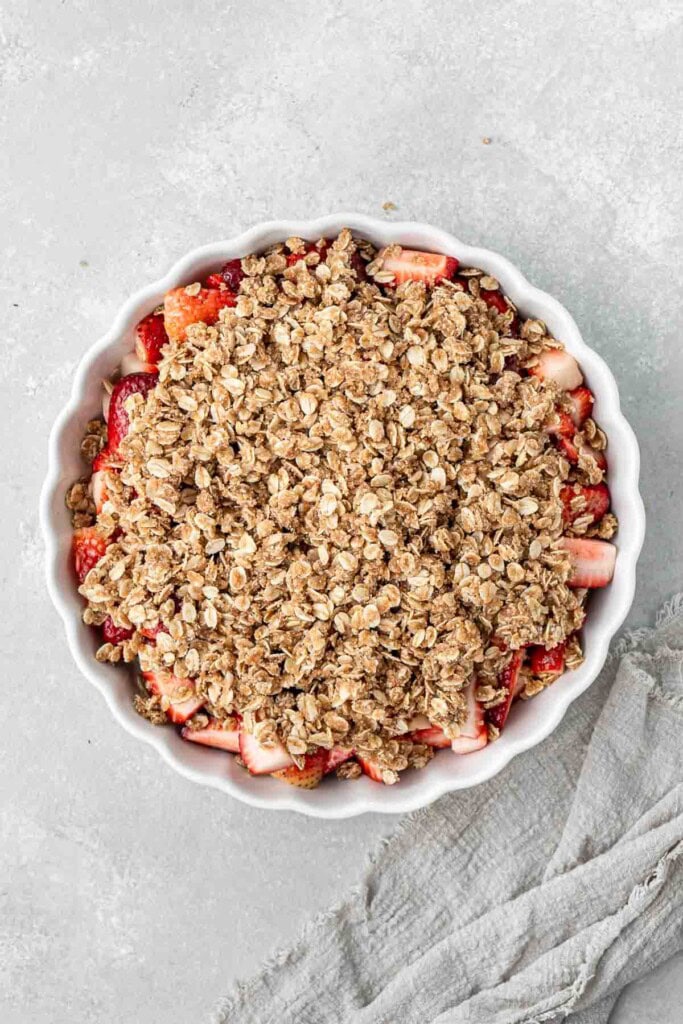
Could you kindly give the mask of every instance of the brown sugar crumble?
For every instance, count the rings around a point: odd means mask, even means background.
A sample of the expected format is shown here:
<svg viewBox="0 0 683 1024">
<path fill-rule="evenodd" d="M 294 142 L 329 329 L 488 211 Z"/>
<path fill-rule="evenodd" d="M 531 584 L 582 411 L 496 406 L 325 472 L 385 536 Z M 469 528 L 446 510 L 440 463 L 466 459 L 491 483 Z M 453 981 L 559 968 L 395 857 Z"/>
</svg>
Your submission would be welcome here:
<svg viewBox="0 0 683 1024">
<path fill-rule="evenodd" d="M 555 382 L 526 373 L 543 352 L 561 347 L 541 321 L 521 318 L 493 278 L 473 267 L 429 287 L 417 279 L 398 283 L 374 248 L 346 230 L 314 247 L 295 237 L 241 261 L 242 275 L 234 305 L 221 308 L 215 324 L 194 323 L 162 348 L 156 387 L 126 399 L 129 429 L 106 476 L 107 499 L 96 513 L 86 478 L 72 486 L 68 498 L 75 528 L 96 526 L 107 548 L 80 585 L 86 623 L 100 627 L 108 619 L 127 636 L 99 647 L 98 660 L 134 662 L 146 673 L 172 673 L 182 686 L 170 702 L 197 697 L 196 727 L 212 720 L 237 722 L 264 745 L 282 743 L 300 769 L 315 751 L 344 747 L 372 760 L 390 783 L 403 768 L 425 766 L 435 749 L 411 735 L 422 715 L 449 739 L 457 737 L 466 715 L 465 687 L 476 677 L 476 700 L 487 710 L 507 699 L 500 676 L 512 653 L 537 644 L 548 650 L 566 644 L 566 668 L 578 666 L 586 590 L 569 584 L 572 567 L 562 536 L 609 539 L 617 527 L 611 512 L 594 522 L 581 490 L 604 479 L 595 455 L 605 449 L 605 436 L 589 417 L 573 439 L 581 458 L 572 462 L 547 426 L 566 408 L 566 396 Z M 135 704 L 152 722 L 166 721 L 170 697 L 142 690 Z M 93 420 L 82 444 L 89 463 L 105 445 L 106 424 Z M 531 696 L 557 676 L 524 670 L 521 695 Z M 341 777 L 354 778 L 361 770 L 354 760 L 337 769 Z M 562 490 L 573 486 L 570 523 Z M 499 731 L 491 719 L 489 739 Z"/>
</svg>

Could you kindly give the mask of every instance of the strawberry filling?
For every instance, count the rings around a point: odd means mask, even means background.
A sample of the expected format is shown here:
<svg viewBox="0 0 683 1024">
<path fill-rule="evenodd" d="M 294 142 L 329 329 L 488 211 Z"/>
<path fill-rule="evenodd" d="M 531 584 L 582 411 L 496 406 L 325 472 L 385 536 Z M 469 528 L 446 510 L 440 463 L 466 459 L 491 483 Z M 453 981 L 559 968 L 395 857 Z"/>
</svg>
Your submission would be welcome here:
<svg viewBox="0 0 683 1024">
<path fill-rule="evenodd" d="M 577 519 L 590 516 L 590 522 L 598 522 L 608 512 L 610 505 L 610 494 L 606 485 L 602 483 L 594 486 L 582 486 L 576 485 L 563 487 L 560 493 L 560 499 L 563 504 L 563 516 L 566 523 L 573 524 Z"/>
<path fill-rule="evenodd" d="M 84 527 L 74 531 L 72 542 L 72 556 L 77 579 L 80 585 L 84 582 L 90 570 L 96 566 L 104 555 L 110 542 L 96 527 Z"/>
<path fill-rule="evenodd" d="M 132 637 L 134 630 L 131 628 L 120 627 L 115 625 L 112 618 L 109 615 L 102 624 L 102 637 L 105 643 L 118 644 L 122 643 Z"/>
<path fill-rule="evenodd" d="M 550 649 L 540 646 L 533 646 L 530 651 L 530 667 L 533 674 L 538 675 L 548 673 L 558 675 L 564 672 L 566 644 L 563 643 Z"/>
<path fill-rule="evenodd" d="M 534 366 L 524 367 L 524 343 L 519 343 L 520 355 L 505 356 L 505 368 L 557 384 L 551 395 L 557 403 L 544 428 L 572 468 L 560 468 L 560 479 L 569 478 L 558 492 L 567 534 L 556 543 L 570 555 L 571 569 L 567 585 L 581 590 L 606 586 L 612 580 L 617 549 L 606 541 L 570 534 L 575 524 L 578 533 L 603 519 L 610 507 L 610 493 L 605 483 L 589 484 L 582 481 L 596 478 L 587 461 L 592 460 L 601 471 L 607 468 L 604 453 L 583 442 L 580 430 L 592 414 L 594 399 L 573 356 L 562 348 L 549 348 L 533 356 Z M 144 316 L 135 329 L 135 351 L 122 359 L 123 376 L 115 384 L 107 403 L 108 443 L 93 460 L 91 489 L 98 515 L 107 503 L 107 473 L 120 473 L 123 463 L 119 448 L 131 425 L 125 402 L 136 393 L 145 399 L 158 382 L 158 365 L 168 341 L 183 342 L 190 324 L 215 325 L 223 308 L 233 307 L 244 276 L 241 259 L 232 259 L 206 278 L 202 286 L 179 287 L 166 293 L 163 310 Z M 295 761 L 281 741 L 264 747 L 243 727 L 239 715 L 226 720 L 198 695 L 196 682 L 159 670 L 141 673 L 149 693 L 156 696 L 170 721 L 182 726 L 181 735 L 189 742 L 238 754 L 251 775 L 269 774 L 298 788 L 314 788 L 323 777 L 349 761 L 375 782 L 388 782 L 394 773 L 379 766 L 387 762 L 346 748 L 316 749 Z M 422 715 L 408 721 L 409 731 L 400 737 L 400 741 L 466 754 L 481 750 L 495 734 L 505 727 L 513 701 L 524 688 L 529 674 L 556 677 L 565 672 L 566 642 L 549 649 L 538 644 L 512 651 L 494 635 L 489 642 L 507 653 L 497 684 L 504 698 L 486 710 L 477 698 L 478 683 L 473 674 L 464 690 L 465 718 L 457 738 L 451 741 L 441 729 Z M 432 288 L 447 280 L 470 294 L 468 279 L 458 274 L 458 259 L 440 254 L 391 246 L 377 254 L 383 271 L 393 274 L 389 289 L 413 280 Z M 95 526 L 74 530 L 72 552 L 77 581 L 82 584 L 121 530 L 107 536 Z M 101 625 L 102 642 L 120 646 L 135 635 L 134 627 L 118 627 L 109 614 Z M 330 242 L 305 242 L 301 252 L 284 252 L 287 267 L 294 267 L 314 252 L 322 262 L 327 258 Z M 503 316 L 511 311 L 511 305 L 501 290 L 480 289 L 482 302 Z M 139 627 L 139 634 L 151 643 L 170 630 L 160 620 L 154 627 Z M 358 280 L 368 281 L 364 259 L 357 250 L 348 259 Z M 500 335 L 519 336 L 519 319 L 502 323 L 490 315 Z M 285 271 L 284 276 L 290 285 L 300 275 Z M 160 656 L 148 646 L 144 656 Z M 355 294 L 366 295 L 365 287 Z M 480 306 L 475 312 L 481 322 Z M 452 296 L 452 284 L 445 289 Z"/>
<path fill-rule="evenodd" d="M 116 454 L 121 442 L 128 432 L 130 424 L 129 417 L 125 407 L 126 400 L 134 394 L 141 394 L 144 398 L 156 385 L 158 379 L 155 375 L 144 373 L 126 375 L 116 383 L 112 392 L 109 408 L 108 431 L 108 446 L 112 456 Z"/>
<path fill-rule="evenodd" d="M 487 305 L 496 309 L 499 313 L 503 314 L 507 312 L 509 308 L 509 306 L 503 294 L 498 290 L 486 290 L 483 289 L 479 292 L 481 297 Z"/>
<path fill-rule="evenodd" d="M 164 324 L 164 314 L 155 312 L 142 319 L 136 327 L 135 351 L 140 361 L 144 364 L 157 364 L 161 358 L 161 351 L 168 341 L 168 337 Z"/>
<path fill-rule="evenodd" d="M 394 275 L 393 285 L 399 285 L 408 281 L 420 281 L 430 285 L 435 285 L 444 280 L 451 280 L 455 275 L 459 265 L 457 259 L 442 254 L 405 249 L 400 249 L 396 251 L 391 247 L 382 251 L 379 256 L 382 260 L 382 270 Z"/>
<path fill-rule="evenodd" d="M 170 339 L 181 341 L 185 339 L 187 327 L 200 321 L 209 326 L 214 325 L 218 320 L 221 309 L 236 306 L 236 296 L 228 290 L 223 291 L 213 288 L 201 288 L 195 293 L 188 292 L 188 288 L 178 288 L 168 292 L 165 297 L 164 306 L 164 322 L 166 331 Z"/>
<path fill-rule="evenodd" d="M 488 721 L 499 730 L 503 728 L 508 717 L 513 700 L 518 690 L 519 677 L 524 657 L 524 649 L 513 652 L 509 660 L 503 669 L 500 678 L 500 685 L 505 689 L 505 697 L 501 702 L 488 709 L 487 714 Z"/>
</svg>

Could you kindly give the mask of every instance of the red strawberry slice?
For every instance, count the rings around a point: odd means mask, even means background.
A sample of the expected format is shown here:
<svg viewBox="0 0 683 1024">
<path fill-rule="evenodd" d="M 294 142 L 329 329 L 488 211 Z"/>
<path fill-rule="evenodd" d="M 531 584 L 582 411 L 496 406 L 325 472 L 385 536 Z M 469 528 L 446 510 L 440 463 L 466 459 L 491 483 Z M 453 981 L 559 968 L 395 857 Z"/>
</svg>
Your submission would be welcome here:
<svg viewBox="0 0 683 1024">
<path fill-rule="evenodd" d="M 472 678 L 465 691 L 467 703 L 467 718 L 461 729 L 460 735 L 451 742 L 452 749 L 457 753 L 466 754 L 480 749 L 486 745 L 488 740 L 486 725 L 484 719 L 484 710 L 481 704 L 476 700 L 475 693 L 476 681 Z"/>
<path fill-rule="evenodd" d="M 241 730 L 239 738 L 239 749 L 240 755 L 250 773 L 255 775 L 268 774 L 290 767 L 294 763 L 291 757 L 283 745 L 279 743 L 272 747 L 263 747 L 252 734 Z"/>
<path fill-rule="evenodd" d="M 92 463 L 92 476 L 89 481 L 92 489 L 92 496 L 97 512 L 101 512 L 105 501 L 109 500 L 108 488 L 106 490 L 106 473 L 121 473 L 121 467 L 114 460 L 109 447 L 105 447 L 97 453 Z"/>
<path fill-rule="evenodd" d="M 568 391 L 578 388 L 583 383 L 583 376 L 575 358 L 564 349 L 549 349 L 540 354 L 537 364 L 528 368 L 528 372 L 539 379 L 552 380 L 562 389 Z"/>
<path fill-rule="evenodd" d="M 596 462 L 598 467 L 603 471 L 607 469 L 607 460 L 604 451 L 596 449 L 589 445 L 583 444 L 578 450 L 579 456 L 590 457 Z"/>
<path fill-rule="evenodd" d="M 455 283 L 460 284 L 464 292 L 468 294 L 472 294 L 469 291 L 469 279 L 459 275 L 458 275 L 453 278 Z"/>
<path fill-rule="evenodd" d="M 194 682 L 189 679 L 180 679 L 169 672 L 157 671 L 150 671 L 141 673 L 151 694 L 169 698 L 170 704 L 166 712 L 169 719 L 176 724 L 183 724 L 203 707 L 203 700 L 196 695 Z"/>
<path fill-rule="evenodd" d="M 608 542 L 599 540 L 583 538 L 563 537 L 560 541 L 560 546 L 571 554 L 573 571 L 568 582 L 569 587 L 582 588 L 598 588 L 606 586 L 611 580 L 613 576 L 617 552 L 615 546 Z"/>
<path fill-rule="evenodd" d="M 572 439 L 562 436 L 557 439 L 557 446 L 563 456 L 573 465 L 577 465 L 579 460 L 579 450 Z"/>
<path fill-rule="evenodd" d="M 112 456 L 116 455 L 119 445 L 127 433 L 130 425 L 128 415 L 125 409 L 125 401 L 132 395 L 138 393 L 145 396 L 157 385 L 157 378 L 155 374 L 138 373 L 122 377 L 115 385 L 112 394 L 109 408 L 108 429 L 108 446 Z"/>
<path fill-rule="evenodd" d="M 161 351 L 169 340 L 164 324 L 164 314 L 155 312 L 142 319 L 138 324 L 135 330 L 135 350 L 138 357 L 143 364 L 157 364 L 161 358 Z"/>
<path fill-rule="evenodd" d="M 121 377 L 136 373 L 158 374 L 159 370 L 156 364 L 145 362 L 139 358 L 137 352 L 132 351 L 123 356 L 120 366 Z"/>
<path fill-rule="evenodd" d="M 111 451 L 107 445 L 98 452 L 93 461 L 92 466 L 93 472 L 108 470 L 115 471 L 120 470 L 120 466 L 113 457 Z"/>
<path fill-rule="evenodd" d="M 587 387 L 583 386 L 570 391 L 567 396 L 571 404 L 571 416 L 576 426 L 579 427 L 591 416 L 594 402 L 594 397 L 591 391 Z"/>
<path fill-rule="evenodd" d="M 168 627 L 160 621 L 153 627 L 142 627 L 140 630 L 141 635 L 147 639 L 155 641 L 159 633 L 169 633 Z"/>
<path fill-rule="evenodd" d="M 422 743 L 437 748 L 445 748 L 451 746 L 451 741 L 445 734 L 442 729 L 436 726 L 431 726 L 427 728 L 414 731 L 409 736 L 415 743 Z"/>
<path fill-rule="evenodd" d="M 118 644 L 122 643 L 132 637 L 134 630 L 131 628 L 120 627 L 116 626 L 111 616 L 108 616 L 102 624 L 102 636 L 105 643 Z"/>
<path fill-rule="evenodd" d="M 105 476 L 103 472 L 93 472 L 91 479 L 91 487 L 93 500 L 98 514 L 103 511 L 104 505 L 109 498 L 109 494 L 106 485 Z"/>
<path fill-rule="evenodd" d="M 235 717 L 224 721 L 213 718 L 209 719 L 209 723 L 206 727 L 199 729 L 193 729 L 186 726 L 180 731 L 183 738 L 192 742 L 235 753 L 239 753 L 239 720 Z"/>
<path fill-rule="evenodd" d="M 305 756 L 303 769 L 295 765 L 272 772 L 272 776 L 298 788 L 311 789 L 317 787 L 324 775 L 327 758 L 327 751 L 321 750 Z"/>
<path fill-rule="evenodd" d="M 591 522 L 598 522 L 610 508 L 610 493 L 608 487 L 603 483 L 597 485 L 587 486 L 564 486 L 560 492 L 560 499 L 563 504 L 563 517 L 565 522 L 572 523 L 578 518 L 587 515 L 591 515 Z M 583 499 L 582 504 L 572 505 L 579 497 Z"/>
<path fill-rule="evenodd" d="M 488 306 L 496 309 L 499 313 L 503 314 L 507 312 L 509 308 L 509 306 L 503 294 L 498 290 L 486 290 L 482 289 L 480 292 L 480 296 Z"/>
<path fill-rule="evenodd" d="M 211 273 L 206 279 L 204 283 L 204 287 L 217 289 L 225 286 L 225 283 L 221 274 L 219 273 Z"/>
<path fill-rule="evenodd" d="M 403 249 L 392 255 L 387 255 L 387 250 L 383 249 L 378 255 L 383 260 L 382 269 L 394 274 L 394 284 L 398 285 L 407 281 L 422 281 L 430 285 L 434 285 L 445 279 L 451 279 L 456 273 L 459 265 L 457 259 L 437 253 Z"/>
<path fill-rule="evenodd" d="M 242 262 L 240 258 L 236 258 L 228 261 L 223 265 L 220 271 L 220 275 L 224 283 L 229 291 L 236 295 L 239 290 L 241 282 L 245 275 L 242 269 Z"/>
<path fill-rule="evenodd" d="M 106 481 L 106 472 L 120 472 L 120 466 L 113 461 L 111 453 L 108 447 L 104 447 L 97 455 L 93 461 L 92 468 L 91 487 L 93 499 L 98 513 L 102 511 L 103 507 L 109 496 Z"/>
<path fill-rule="evenodd" d="M 382 770 L 378 763 L 367 757 L 356 754 L 357 760 L 364 774 L 368 776 L 376 782 L 383 783 L 384 781 L 382 774 Z"/>
<path fill-rule="evenodd" d="M 500 730 L 502 730 L 508 717 L 513 699 L 518 691 L 519 676 L 524 657 L 524 648 L 513 652 L 511 657 L 500 673 L 500 686 L 505 688 L 506 692 L 505 699 L 494 707 L 488 709 L 487 716 L 488 721 Z"/>
<path fill-rule="evenodd" d="M 566 643 L 562 643 L 553 648 L 549 649 L 542 646 L 533 646 L 530 650 L 530 664 L 531 672 L 535 675 L 550 673 L 554 675 L 559 675 L 563 673 L 565 664 Z"/>
<path fill-rule="evenodd" d="M 549 435 L 559 437 L 573 438 L 576 431 L 575 425 L 570 415 L 562 409 L 556 409 L 552 420 L 547 423 L 544 428 Z"/>
<path fill-rule="evenodd" d="M 79 584 L 83 583 L 89 572 L 100 560 L 104 555 L 110 542 L 96 527 L 83 527 L 74 531 L 72 541 L 72 552 L 75 570 Z"/>
<path fill-rule="evenodd" d="M 338 748 L 333 748 L 326 752 L 327 754 L 324 771 L 325 774 L 329 774 L 352 757 L 354 753 L 352 749 Z"/>
<path fill-rule="evenodd" d="M 325 260 L 329 248 L 329 244 L 325 239 L 320 246 L 313 242 L 305 243 L 304 252 L 300 253 L 288 253 L 286 257 L 288 266 L 292 266 L 302 260 L 308 254 L 314 252 L 318 252 L 321 262 Z"/>
<path fill-rule="evenodd" d="M 164 322 L 167 335 L 173 340 L 184 340 L 188 326 L 195 323 L 202 322 L 209 326 L 216 324 L 221 309 L 225 307 L 234 307 L 237 299 L 232 292 L 202 287 L 196 295 L 188 294 L 184 287 L 167 291 L 164 301 Z"/>
</svg>

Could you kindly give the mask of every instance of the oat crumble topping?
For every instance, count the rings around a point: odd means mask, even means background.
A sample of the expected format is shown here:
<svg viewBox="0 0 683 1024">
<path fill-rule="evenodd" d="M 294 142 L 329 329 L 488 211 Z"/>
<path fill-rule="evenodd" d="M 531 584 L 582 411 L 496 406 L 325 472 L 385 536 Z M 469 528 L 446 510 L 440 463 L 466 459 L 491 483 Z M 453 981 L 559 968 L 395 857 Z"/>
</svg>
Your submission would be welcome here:
<svg viewBox="0 0 683 1024">
<path fill-rule="evenodd" d="M 86 479 L 73 485 L 68 497 L 75 528 L 95 523 L 110 544 L 81 586 L 85 623 L 133 629 L 131 638 L 99 647 L 98 660 L 139 662 L 143 671 L 171 671 L 205 702 L 196 724 L 237 715 L 262 744 L 280 740 L 301 767 L 306 753 L 345 746 L 373 758 L 390 782 L 401 769 L 426 765 L 434 748 L 408 739 L 413 718 L 424 715 L 450 739 L 458 736 L 465 712 L 464 687 L 476 675 L 478 700 L 488 709 L 506 699 L 499 677 L 510 653 L 532 644 L 552 648 L 569 640 L 565 665 L 575 667 L 582 658 L 576 634 L 583 623 L 585 590 L 569 587 L 570 558 L 558 542 L 563 535 L 611 538 L 617 525 L 611 512 L 594 524 L 580 489 L 605 476 L 589 451 L 572 466 L 546 429 L 567 398 L 554 382 L 526 374 L 545 350 L 561 347 L 539 320 L 521 320 L 511 303 L 504 314 L 480 296 L 499 289 L 498 281 L 471 267 L 433 287 L 411 280 L 397 286 L 372 247 L 346 231 L 310 252 L 296 237 L 242 261 L 243 277 L 234 307 L 224 307 L 215 326 L 195 323 L 163 349 L 156 388 L 125 400 L 131 428 L 118 449 L 118 471 L 107 472 L 107 501 L 96 516 Z M 139 710 L 154 722 L 166 721 L 168 698 L 143 692 L 135 698 Z M 105 424 L 92 421 L 81 448 L 89 463 L 105 444 Z M 607 442 L 590 417 L 573 441 L 599 453 Z M 526 673 L 522 696 L 531 696 L 553 679 Z M 569 525 L 559 492 L 576 486 Z M 360 774 L 356 761 L 337 769 L 342 778 Z M 202 285 L 193 283 L 184 290 L 196 296 Z"/>
</svg>

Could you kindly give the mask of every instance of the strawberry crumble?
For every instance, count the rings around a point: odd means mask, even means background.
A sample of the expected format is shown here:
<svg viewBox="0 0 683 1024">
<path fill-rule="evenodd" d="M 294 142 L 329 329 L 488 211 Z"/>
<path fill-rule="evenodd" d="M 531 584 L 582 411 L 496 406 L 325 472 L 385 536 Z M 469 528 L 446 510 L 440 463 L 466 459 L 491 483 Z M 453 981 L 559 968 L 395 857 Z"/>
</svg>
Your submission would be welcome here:
<svg viewBox="0 0 683 1024">
<path fill-rule="evenodd" d="M 593 396 L 576 361 L 538 320 L 525 318 L 487 273 L 444 255 L 389 246 L 380 251 L 344 230 L 337 238 L 308 242 L 296 237 L 213 270 L 206 278 L 171 290 L 138 324 L 117 380 L 105 383 L 102 420 L 91 420 L 81 449 L 92 470 L 66 497 L 74 521 L 73 561 L 86 622 L 101 633 L 97 660 L 139 665 L 138 711 L 155 724 L 174 723 L 187 741 L 235 754 L 248 771 L 311 789 L 329 773 L 393 784 L 405 768 L 422 768 L 442 748 L 446 757 L 476 752 L 499 737 L 516 698 L 527 699 L 581 663 L 580 633 L 590 590 L 610 583 L 616 559 L 604 435 L 592 417 Z"/>
</svg>

